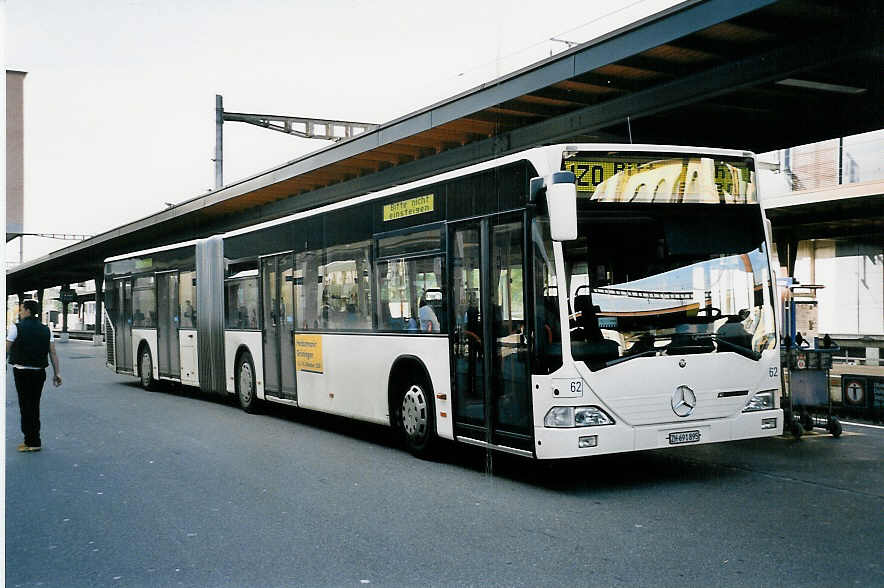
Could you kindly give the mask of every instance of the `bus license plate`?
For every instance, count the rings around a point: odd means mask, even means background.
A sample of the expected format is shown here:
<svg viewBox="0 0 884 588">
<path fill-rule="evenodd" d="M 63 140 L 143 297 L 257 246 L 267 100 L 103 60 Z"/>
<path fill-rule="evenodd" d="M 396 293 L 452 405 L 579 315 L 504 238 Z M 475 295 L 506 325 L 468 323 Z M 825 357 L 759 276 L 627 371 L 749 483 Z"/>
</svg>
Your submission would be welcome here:
<svg viewBox="0 0 884 588">
<path fill-rule="evenodd" d="M 669 434 L 669 444 L 678 444 L 691 443 L 700 441 L 700 430 L 695 430 L 693 431 L 688 431 L 672 433 Z"/>
</svg>

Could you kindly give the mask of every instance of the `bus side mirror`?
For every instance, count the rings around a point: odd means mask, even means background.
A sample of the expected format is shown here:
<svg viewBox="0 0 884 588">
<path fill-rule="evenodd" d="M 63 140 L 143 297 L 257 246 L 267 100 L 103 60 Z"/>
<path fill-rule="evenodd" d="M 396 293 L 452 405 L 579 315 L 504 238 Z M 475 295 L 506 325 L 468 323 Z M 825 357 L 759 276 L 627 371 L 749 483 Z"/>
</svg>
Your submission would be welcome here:
<svg viewBox="0 0 884 588">
<path fill-rule="evenodd" d="M 577 195 L 576 184 L 572 182 L 562 182 L 547 185 L 546 190 L 547 206 L 549 214 L 551 238 L 556 241 L 576 240 L 578 235 L 577 224 L 577 209 L 576 205 Z"/>
</svg>

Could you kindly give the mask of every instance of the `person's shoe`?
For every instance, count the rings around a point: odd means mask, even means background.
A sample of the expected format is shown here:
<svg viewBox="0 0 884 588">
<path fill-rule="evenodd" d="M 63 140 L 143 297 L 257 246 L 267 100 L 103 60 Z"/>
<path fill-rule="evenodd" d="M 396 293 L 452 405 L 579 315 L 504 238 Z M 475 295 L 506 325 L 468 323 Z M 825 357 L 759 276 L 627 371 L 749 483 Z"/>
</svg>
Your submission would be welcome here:
<svg viewBox="0 0 884 588">
<path fill-rule="evenodd" d="M 29 446 L 23 443 L 18 446 L 17 449 L 20 452 L 34 452 L 41 451 L 42 447 L 40 446 Z"/>
</svg>

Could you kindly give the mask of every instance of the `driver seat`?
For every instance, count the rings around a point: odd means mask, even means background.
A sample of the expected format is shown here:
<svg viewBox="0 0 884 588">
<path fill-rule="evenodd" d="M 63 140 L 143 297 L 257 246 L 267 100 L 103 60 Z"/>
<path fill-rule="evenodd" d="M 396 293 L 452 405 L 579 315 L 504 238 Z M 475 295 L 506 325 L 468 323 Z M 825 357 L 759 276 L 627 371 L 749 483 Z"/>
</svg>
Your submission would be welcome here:
<svg viewBox="0 0 884 588">
<path fill-rule="evenodd" d="M 617 342 L 605 339 L 599 326 L 597 314 L 601 307 L 591 304 L 590 295 L 579 295 L 574 298 L 574 311 L 579 314 L 578 325 L 583 332 L 586 341 L 572 341 L 572 356 L 577 360 L 596 362 L 602 362 L 618 358 L 619 354 Z"/>
</svg>

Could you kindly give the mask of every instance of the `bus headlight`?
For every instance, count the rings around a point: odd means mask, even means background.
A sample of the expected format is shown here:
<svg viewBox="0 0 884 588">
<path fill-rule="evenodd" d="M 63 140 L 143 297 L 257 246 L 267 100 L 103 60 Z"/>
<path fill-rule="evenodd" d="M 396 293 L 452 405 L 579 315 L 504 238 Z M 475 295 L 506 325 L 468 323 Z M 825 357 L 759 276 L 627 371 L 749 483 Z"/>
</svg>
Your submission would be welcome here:
<svg viewBox="0 0 884 588">
<path fill-rule="evenodd" d="M 580 407 L 554 407 L 549 410 L 544 419 L 544 426 L 552 428 L 562 428 L 585 427 L 614 424 L 613 419 L 597 406 L 582 406 Z"/>
<path fill-rule="evenodd" d="M 778 390 L 765 390 L 758 392 L 749 398 L 742 412 L 749 412 L 772 409 L 774 408 L 774 395 Z"/>
<path fill-rule="evenodd" d="M 549 410 L 544 419 L 544 427 L 561 428 L 574 427 L 574 407 L 554 407 Z"/>
<path fill-rule="evenodd" d="M 575 408 L 575 426 L 579 427 L 605 425 L 613 424 L 613 419 L 598 407 L 594 406 L 586 406 Z"/>
</svg>

